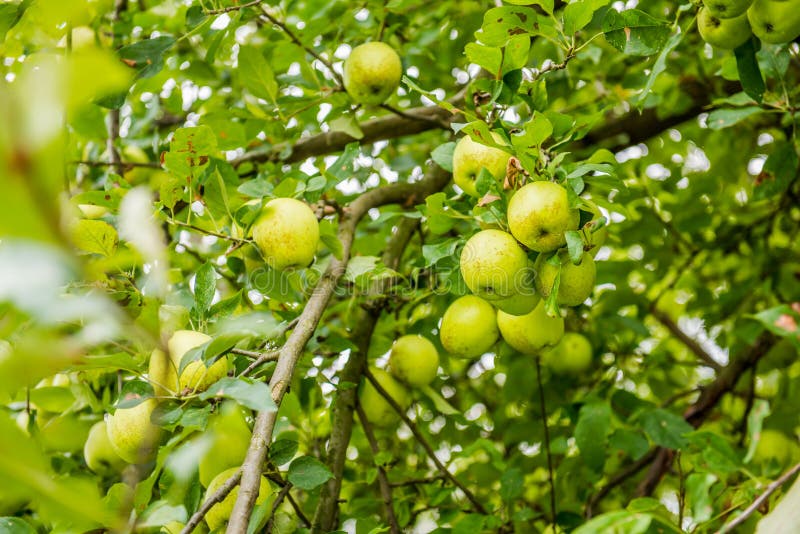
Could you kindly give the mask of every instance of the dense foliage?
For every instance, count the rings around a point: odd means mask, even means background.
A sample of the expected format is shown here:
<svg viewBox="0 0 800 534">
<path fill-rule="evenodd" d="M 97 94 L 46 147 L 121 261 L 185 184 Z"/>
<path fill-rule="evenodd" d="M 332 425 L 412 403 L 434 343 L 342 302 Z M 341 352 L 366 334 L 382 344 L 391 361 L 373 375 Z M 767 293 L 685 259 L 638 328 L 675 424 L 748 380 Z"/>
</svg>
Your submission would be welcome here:
<svg viewBox="0 0 800 534">
<path fill-rule="evenodd" d="M 697 30 L 699 2 L 578 0 L 444 1 L 23 0 L 0 3 L 0 236 L 0 517 L 0 532 L 180 532 L 187 523 L 232 532 L 384 532 L 712 532 L 734 519 L 799 459 L 800 219 L 797 134 L 800 52 L 796 42 L 767 43 L 753 35 L 732 51 L 706 45 Z M 509 230 L 509 201 L 525 183 L 560 183 L 578 225 L 567 227 L 559 255 L 522 248 L 537 275 L 551 269 L 537 313 L 552 335 L 561 315 L 568 335 L 558 348 L 521 349 L 505 329 L 498 341 L 494 310 L 484 305 L 479 323 L 451 323 L 452 338 L 439 340 L 443 314 L 456 299 L 471 293 L 459 267 L 466 242 L 481 230 Z M 312 265 L 285 269 L 265 251 L 268 238 L 253 232 L 271 199 L 297 198 L 319 219 L 319 243 Z M 380 40 L 398 52 L 403 79 L 384 104 L 356 103 L 342 63 L 357 45 Z M 499 175 L 476 168 L 473 197 L 450 180 L 459 138 L 504 150 Z M 567 272 L 595 259 L 596 278 L 590 298 L 569 302 Z M 385 372 L 394 340 L 419 334 L 434 344 L 403 348 L 411 359 L 397 381 Z M 784 491 L 776 484 L 773 494 L 741 518 L 740 531 L 751 532 Z M 305 237 L 314 220 L 288 225 Z M 224 501 L 210 510 L 202 504 L 213 495 Z"/>
</svg>

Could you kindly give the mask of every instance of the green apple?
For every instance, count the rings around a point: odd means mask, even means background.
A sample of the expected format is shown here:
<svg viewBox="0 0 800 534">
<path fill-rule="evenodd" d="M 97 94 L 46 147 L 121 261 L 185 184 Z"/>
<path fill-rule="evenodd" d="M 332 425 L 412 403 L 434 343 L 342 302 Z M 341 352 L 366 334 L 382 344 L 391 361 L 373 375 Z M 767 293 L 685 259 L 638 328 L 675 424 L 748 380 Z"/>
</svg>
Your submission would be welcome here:
<svg viewBox="0 0 800 534">
<path fill-rule="evenodd" d="M 163 534 L 180 534 L 185 526 L 185 524 L 181 522 L 177 521 L 171 521 L 162 526 L 160 532 Z M 193 528 L 192 534 L 204 534 L 209 532 L 205 524 L 201 522 L 194 530 Z"/>
<path fill-rule="evenodd" d="M 567 332 L 558 343 L 551 349 L 544 353 L 542 362 L 557 374 L 572 375 L 578 375 L 590 368 L 593 356 L 593 349 L 588 339 L 584 336 L 578 333 L 572 332 Z"/>
<path fill-rule="evenodd" d="M 289 198 L 276 198 L 266 204 L 252 229 L 253 238 L 269 266 L 279 270 L 307 267 L 313 260 L 319 241 L 319 223 L 314 213 L 308 205 L 298 200 Z"/>
<path fill-rule="evenodd" d="M 397 338 L 392 347 L 389 360 L 389 366 L 392 374 L 396 378 L 412 387 L 424 387 L 431 383 L 437 375 L 439 364 L 439 356 L 436 347 L 425 337 L 418 335 L 408 335 Z"/>
<path fill-rule="evenodd" d="M 400 418 L 396 411 L 372 385 L 366 378 L 360 394 L 359 401 L 368 421 L 376 426 L 385 427 L 397 423 Z M 404 411 L 411 405 L 411 396 L 406 387 L 387 372 L 379 369 L 371 369 L 372 373 L 376 380 L 391 397 Z"/>
<path fill-rule="evenodd" d="M 217 474 L 230 468 L 242 465 L 248 450 L 252 433 L 248 425 L 244 414 L 239 406 L 234 402 L 230 401 L 222 404 L 218 413 L 211 417 L 205 434 L 210 437 L 211 445 L 199 462 L 199 476 L 201 484 L 206 488 Z"/>
<path fill-rule="evenodd" d="M 524 251 L 509 233 L 498 230 L 490 229 L 481 231 L 474 235 L 467 241 L 460 258 L 460 268 L 462 276 L 468 288 L 475 294 L 489 301 L 499 300 L 517 294 L 516 288 L 521 284 L 523 279 L 527 275 L 528 259 Z"/>
<path fill-rule="evenodd" d="M 510 315 L 498 309 L 497 316 L 498 327 L 503 338 L 511 347 L 524 354 L 536 356 L 545 348 L 556 345 L 564 335 L 564 320 L 560 317 L 549 317 L 545 311 L 544 301 L 541 301 L 531 313 L 520 316 Z"/>
<path fill-rule="evenodd" d="M 126 463 L 114 450 L 108 436 L 107 429 L 107 424 L 105 420 L 101 420 L 93 425 L 91 428 L 83 450 L 86 463 L 89 468 L 94 472 L 100 474 L 119 472 L 125 467 Z"/>
<path fill-rule="evenodd" d="M 496 179 L 501 182 L 506 174 L 506 168 L 510 155 L 504 151 L 472 140 L 471 136 L 465 136 L 457 143 L 453 153 L 453 182 L 467 194 L 473 197 L 480 197 L 476 187 L 476 181 L 483 167 Z M 502 137 L 493 132 L 492 136 L 497 143 L 503 143 Z"/>
<path fill-rule="evenodd" d="M 562 250 L 557 255 L 561 266 L 551 264 L 546 255 L 540 255 L 536 262 L 537 276 L 535 280 L 536 288 L 545 299 L 550 296 L 560 269 L 560 278 L 557 301 L 560 305 L 571 306 L 577 306 L 584 302 L 592 293 L 596 278 L 596 267 L 592 255 L 587 252 L 583 253 L 580 263 L 576 265 L 572 263 L 566 251 Z"/>
<path fill-rule="evenodd" d="M 186 390 L 194 392 L 204 391 L 214 383 L 227 374 L 228 368 L 228 359 L 223 355 L 209 367 L 202 361 L 196 360 L 186 365 L 178 380 L 177 371 L 180 367 L 181 360 L 188 351 L 211 340 L 210 336 L 202 333 L 188 330 L 177 330 L 168 341 L 169 359 L 159 348 L 153 351 L 150 358 L 148 374 L 157 395 L 180 394 Z"/>
<path fill-rule="evenodd" d="M 397 91 L 403 71 L 400 58 L 395 50 L 390 46 L 382 42 L 370 42 L 355 47 L 344 64 L 344 85 L 347 92 L 354 101 L 361 104 L 376 105 L 381 104 Z"/>
<path fill-rule="evenodd" d="M 754 0 L 704 0 L 703 4 L 710 14 L 719 19 L 724 19 L 737 17 L 745 13 Z"/>
<path fill-rule="evenodd" d="M 552 251 L 566 244 L 565 231 L 577 230 L 579 222 L 579 210 L 571 208 L 567 190 L 559 184 L 547 181 L 537 181 L 525 185 L 514 194 L 509 203 L 507 214 L 510 231 L 517 240 L 532 250 L 539 252 Z"/>
<path fill-rule="evenodd" d="M 465 295 L 453 301 L 443 315 L 439 334 L 442 345 L 448 352 L 457 356 L 468 358 L 477 357 L 487 352 L 495 344 L 499 337 L 495 311 L 491 304 L 477 296 L 471 295 Z"/>
<path fill-rule="evenodd" d="M 539 303 L 541 296 L 537 291 L 535 285 L 535 281 L 536 274 L 535 263 L 529 261 L 525 270 L 516 276 L 515 294 L 505 298 L 493 301 L 491 302 L 496 308 L 512 315 L 524 315 L 530 313 Z"/>
<path fill-rule="evenodd" d="M 777 44 L 790 42 L 800 35 L 800 3 L 796 0 L 754 0 L 747 12 L 747 17 L 753 32 L 762 42 Z"/>
<path fill-rule="evenodd" d="M 758 440 L 752 459 L 755 463 L 765 463 L 774 460 L 781 465 L 786 465 L 795 455 L 798 446 L 796 440 L 792 440 L 783 433 L 777 430 L 771 429 L 763 429 L 760 433 Z"/>
<path fill-rule="evenodd" d="M 723 19 L 718 18 L 713 15 L 705 8 L 701 8 L 698 14 L 697 24 L 701 38 L 707 43 L 717 48 L 724 49 L 733 49 L 744 43 L 752 35 L 747 15 L 743 14 L 735 18 Z"/>
<path fill-rule="evenodd" d="M 234 507 L 238 494 L 238 484 L 225 498 L 225 499 L 211 507 L 205 516 L 205 520 L 209 528 L 214 531 L 226 526 Z M 205 499 L 206 500 L 216 492 L 237 471 L 238 467 L 233 467 L 218 474 L 210 483 L 207 489 Z M 262 475 L 260 481 L 258 495 L 256 499 L 256 505 L 261 505 L 266 502 L 273 502 L 276 496 L 268 479 Z M 255 530 L 257 531 L 264 525 L 258 525 Z"/>
<path fill-rule="evenodd" d="M 37 418 L 39 428 L 38 437 L 45 451 L 67 452 L 74 453 L 82 450 L 86 441 L 92 425 L 91 421 L 79 417 L 73 411 L 46 418 Z"/>
<path fill-rule="evenodd" d="M 108 437 L 113 449 L 119 457 L 128 463 L 135 464 L 145 463 L 155 458 L 162 432 L 161 428 L 151 422 L 151 417 L 158 404 L 157 399 L 149 398 L 131 408 L 117 409 L 114 414 L 107 418 L 107 429 Z"/>
</svg>

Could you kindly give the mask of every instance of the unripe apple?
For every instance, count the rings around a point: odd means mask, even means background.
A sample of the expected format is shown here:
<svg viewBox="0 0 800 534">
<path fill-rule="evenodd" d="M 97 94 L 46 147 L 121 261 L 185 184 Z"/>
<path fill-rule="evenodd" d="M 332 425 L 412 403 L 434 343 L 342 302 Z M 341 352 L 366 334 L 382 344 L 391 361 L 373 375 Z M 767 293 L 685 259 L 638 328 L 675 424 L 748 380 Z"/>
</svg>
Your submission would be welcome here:
<svg viewBox="0 0 800 534">
<path fill-rule="evenodd" d="M 704 0 L 703 3 L 708 12 L 719 19 L 724 19 L 737 17 L 745 13 L 752 3 L 753 0 Z"/>
<path fill-rule="evenodd" d="M 505 151 L 473 141 L 471 137 L 467 135 L 459 140 L 453 152 L 453 182 L 467 194 L 473 197 L 479 197 L 480 195 L 476 188 L 476 181 L 483 167 L 497 180 L 502 181 L 506 174 L 506 169 L 510 155 Z M 501 144 L 502 138 L 493 131 L 492 135 L 495 141 Z"/>
<path fill-rule="evenodd" d="M 467 295 L 459 298 L 450 304 L 443 316 L 439 334 L 442 345 L 448 352 L 457 356 L 468 358 L 477 357 L 487 352 L 495 344 L 499 337 L 495 311 L 492 305 L 479 297 L 472 295 Z"/>
<path fill-rule="evenodd" d="M 578 265 L 573 264 L 565 250 L 558 253 L 560 263 L 560 278 L 557 301 L 560 305 L 571 306 L 577 306 L 584 302 L 592 293 L 596 278 L 596 268 L 594 260 L 591 254 L 584 252 Z M 535 281 L 536 287 L 543 298 L 547 298 L 551 294 L 556 277 L 559 272 L 559 267 L 551 264 L 543 254 L 536 261 L 537 275 Z"/>
<path fill-rule="evenodd" d="M 573 375 L 578 375 L 590 368 L 592 363 L 593 351 L 592 347 L 588 339 L 584 336 L 578 333 L 572 332 L 567 332 L 558 343 L 551 349 L 544 353 L 542 361 L 546 365 L 556 374 Z"/>
<path fill-rule="evenodd" d="M 437 375 L 439 363 L 439 357 L 436 347 L 427 339 L 419 335 L 407 335 L 399 338 L 395 341 L 392 347 L 389 360 L 389 367 L 394 377 L 413 387 L 424 387 L 431 383 Z"/>
<path fill-rule="evenodd" d="M 114 414 L 107 418 L 107 429 L 108 437 L 113 449 L 119 457 L 128 463 L 135 464 L 145 463 L 155 458 L 162 432 L 161 428 L 151 422 L 151 417 L 158 404 L 155 399 L 149 398 L 131 408 L 117 409 Z"/>
<path fill-rule="evenodd" d="M 251 436 L 251 432 L 241 408 L 234 402 L 226 402 L 221 405 L 219 413 L 211 417 L 206 432 L 211 440 L 211 445 L 199 462 L 199 476 L 201 484 L 207 487 L 216 475 L 230 468 L 242 465 L 249 447 Z"/>
<path fill-rule="evenodd" d="M 160 532 L 163 534 L 180 534 L 185 526 L 185 524 L 178 521 L 171 521 L 162 526 Z M 199 525 L 192 530 L 192 534 L 205 534 L 209 532 L 207 527 L 202 521 Z"/>
<path fill-rule="evenodd" d="M 366 378 L 360 393 L 359 401 L 368 421 L 375 426 L 384 427 L 397 423 L 400 417 L 393 408 Z M 405 386 L 394 378 L 388 372 L 378 369 L 372 369 L 372 373 L 376 380 L 396 403 L 404 410 L 411 405 L 411 395 Z"/>
<path fill-rule="evenodd" d="M 91 421 L 83 419 L 73 412 L 67 412 L 47 418 L 38 418 L 38 437 L 44 450 L 75 453 L 82 450 L 87 439 L 91 426 Z"/>
<path fill-rule="evenodd" d="M 400 58 L 395 50 L 390 46 L 382 42 L 370 42 L 355 47 L 344 64 L 344 85 L 347 92 L 354 101 L 362 104 L 377 105 L 381 104 L 393 94 L 399 86 L 403 71 Z"/>
<path fill-rule="evenodd" d="M 707 9 L 703 8 L 699 11 L 697 22 L 698 26 L 698 30 L 702 39 L 713 46 L 722 49 L 733 49 L 744 43 L 752 34 L 747 15 L 743 14 L 733 18 L 723 19 L 718 18 L 712 15 Z"/>
<path fill-rule="evenodd" d="M 100 474 L 119 472 L 126 466 L 125 462 L 115 451 L 109 439 L 107 431 L 107 424 L 105 420 L 101 420 L 93 425 L 91 428 L 83 449 L 85 461 L 88 467 L 94 472 Z"/>
<path fill-rule="evenodd" d="M 525 185 L 514 194 L 509 203 L 507 212 L 509 228 L 515 238 L 530 249 L 539 252 L 547 252 L 555 250 L 566 243 L 565 232 L 578 229 L 579 219 L 579 210 L 570 208 L 570 202 L 566 189 L 560 185 L 549 181 L 537 181 Z"/>
<path fill-rule="evenodd" d="M 764 463 L 774 459 L 779 465 L 786 465 L 794 456 L 798 447 L 796 439 L 791 439 L 781 432 L 773 429 L 763 429 L 760 433 L 756 447 L 752 459 L 755 463 Z"/>
<path fill-rule="evenodd" d="M 498 309 L 512 315 L 524 315 L 529 313 L 539 304 L 541 297 L 535 286 L 536 270 L 534 262 L 529 261 L 525 270 L 516 277 L 515 294 L 509 297 L 493 301 L 492 304 Z"/>
<path fill-rule="evenodd" d="M 777 44 L 786 43 L 792 41 L 800 35 L 800 6 L 796 0 L 754 0 L 747 12 L 747 17 L 752 31 L 762 42 Z"/>
<path fill-rule="evenodd" d="M 269 266 L 279 270 L 307 267 L 313 260 L 319 241 L 319 223 L 314 213 L 308 205 L 298 200 L 290 198 L 277 198 L 268 202 L 264 207 L 260 216 L 252 228 L 253 238 Z"/>
<path fill-rule="evenodd" d="M 460 268 L 462 276 L 468 288 L 475 294 L 488 301 L 493 301 L 512 296 L 518 293 L 517 288 L 524 282 L 524 278 L 530 274 L 526 272 L 528 265 L 528 258 L 523 250 L 511 235 L 503 231 L 490 229 L 481 231 L 471 237 L 467 242 L 462 252 L 460 260 Z"/>
<path fill-rule="evenodd" d="M 564 335 L 564 320 L 560 317 L 548 317 L 542 300 L 530 314 L 520 316 L 510 315 L 498 309 L 497 315 L 498 327 L 503 338 L 511 347 L 524 354 L 535 356 L 539 354 L 544 348 L 556 345 Z"/>
<path fill-rule="evenodd" d="M 183 356 L 190 350 L 212 340 L 210 336 L 202 333 L 188 330 L 177 330 L 168 341 L 169 358 L 157 348 L 151 353 L 148 374 L 157 395 L 178 394 L 187 389 L 194 392 L 204 391 L 214 383 L 227 374 L 228 368 L 228 359 L 223 355 L 208 368 L 203 361 L 197 360 L 190 363 L 186 366 L 178 379 L 177 374 Z"/>
<path fill-rule="evenodd" d="M 223 500 L 210 508 L 205 517 L 205 521 L 212 531 L 220 529 L 226 525 L 233 510 L 238 494 L 239 486 L 237 485 Z M 205 501 L 214 494 L 237 471 L 238 467 L 234 467 L 216 475 L 210 483 L 206 492 Z M 266 502 L 273 502 L 276 496 L 268 479 L 262 475 L 260 479 L 259 490 L 256 500 L 256 505 L 260 505 Z M 260 525 L 256 529 L 257 532 L 263 525 Z"/>
</svg>

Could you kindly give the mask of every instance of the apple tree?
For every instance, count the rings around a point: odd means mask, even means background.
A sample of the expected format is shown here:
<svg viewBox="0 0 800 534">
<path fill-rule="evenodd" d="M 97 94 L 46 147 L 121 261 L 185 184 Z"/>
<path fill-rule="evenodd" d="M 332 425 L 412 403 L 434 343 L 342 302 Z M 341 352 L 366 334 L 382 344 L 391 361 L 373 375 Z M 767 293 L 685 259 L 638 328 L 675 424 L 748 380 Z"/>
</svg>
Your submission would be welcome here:
<svg viewBox="0 0 800 534">
<path fill-rule="evenodd" d="M 499 1 L 13 0 L 0 3 L 0 407 L 0 532 L 358 532 L 798 532 L 800 436 L 800 187 L 798 157 L 800 5 L 797 0 Z"/>
</svg>

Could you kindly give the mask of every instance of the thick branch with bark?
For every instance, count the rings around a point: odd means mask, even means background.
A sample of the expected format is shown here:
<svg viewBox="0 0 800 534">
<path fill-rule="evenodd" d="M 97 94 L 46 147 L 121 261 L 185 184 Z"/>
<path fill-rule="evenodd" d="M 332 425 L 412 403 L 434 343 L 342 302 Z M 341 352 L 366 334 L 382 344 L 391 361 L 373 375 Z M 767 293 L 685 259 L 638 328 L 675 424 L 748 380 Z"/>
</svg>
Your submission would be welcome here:
<svg viewBox="0 0 800 534">
<path fill-rule="evenodd" d="M 428 195 L 443 188 L 449 182 L 450 174 L 437 167 L 431 169 L 423 180 L 413 183 L 396 183 L 365 192 L 344 209 L 344 213 L 339 223 L 338 237 L 342 245 L 342 259 L 334 258 L 317 285 L 299 318 L 297 325 L 282 348 L 270 384 L 273 400 L 279 405 L 290 384 L 297 363 L 308 341 L 313 334 L 339 281 L 346 269 L 357 225 L 370 209 L 396 203 L 411 206 L 421 201 Z M 265 457 L 277 416 L 276 411 L 258 413 L 250 446 L 243 467 L 243 474 L 239 494 L 230 519 L 228 534 L 242 534 L 246 532 L 248 519 L 258 493 L 260 469 Z"/>
<path fill-rule="evenodd" d="M 327 450 L 327 465 L 334 476 L 322 486 L 311 532 L 327 532 L 335 529 L 337 522 L 339 497 L 346 458 L 346 451 L 352 434 L 353 418 L 357 395 L 356 388 L 349 387 L 337 391 L 336 398 L 332 405 L 332 428 Z M 352 352 L 342 371 L 338 373 L 339 383 L 359 384 L 367 359 L 367 355 L 373 332 L 379 316 L 379 307 L 368 309 L 360 308 L 354 322 L 355 326 L 351 337 L 358 349 Z M 396 270 L 403 252 L 418 225 L 418 220 L 405 218 L 398 226 L 396 232 L 391 238 L 383 255 L 383 263 L 388 267 Z"/>
</svg>

